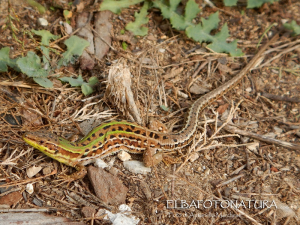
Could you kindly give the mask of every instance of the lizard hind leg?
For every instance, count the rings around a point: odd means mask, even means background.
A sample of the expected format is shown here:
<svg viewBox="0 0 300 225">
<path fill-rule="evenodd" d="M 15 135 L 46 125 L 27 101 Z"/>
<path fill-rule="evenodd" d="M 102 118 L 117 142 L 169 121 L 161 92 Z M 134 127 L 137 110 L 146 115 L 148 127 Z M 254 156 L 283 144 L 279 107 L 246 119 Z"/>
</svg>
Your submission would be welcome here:
<svg viewBox="0 0 300 225">
<path fill-rule="evenodd" d="M 146 167 L 152 167 L 156 165 L 162 161 L 163 159 L 163 154 L 162 152 L 156 153 L 156 148 L 147 147 L 147 148 L 144 152 L 143 157 L 143 161 Z"/>
<path fill-rule="evenodd" d="M 167 154 L 168 153 L 158 152 L 158 154 L 155 148 L 148 147 L 145 151 L 143 157 L 143 161 L 146 167 L 152 167 L 158 164 L 162 161 L 167 165 L 174 164 L 178 163 L 180 161 L 179 158 L 173 157 Z"/>
<path fill-rule="evenodd" d="M 84 178 L 87 173 L 87 168 L 86 170 L 85 166 L 81 165 L 76 165 L 75 167 L 77 171 L 70 175 L 61 175 L 58 177 L 67 182 L 71 182 L 76 180 Z"/>
</svg>

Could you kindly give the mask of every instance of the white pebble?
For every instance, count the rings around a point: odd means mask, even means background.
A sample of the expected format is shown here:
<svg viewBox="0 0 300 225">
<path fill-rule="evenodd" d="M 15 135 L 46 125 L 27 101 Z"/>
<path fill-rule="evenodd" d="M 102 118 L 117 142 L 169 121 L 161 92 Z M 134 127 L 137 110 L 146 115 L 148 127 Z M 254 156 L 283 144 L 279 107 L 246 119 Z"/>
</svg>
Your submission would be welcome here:
<svg viewBox="0 0 300 225">
<path fill-rule="evenodd" d="M 25 188 L 28 193 L 31 194 L 34 192 L 34 189 L 32 184 L 30 183 L 29 182 L 26 186 L 26 188 Z"/>
<path fill-rule="evenodd" d="M 94 165 L 99 168 L 105 168 L 109 166 L 101 159 L 97 158 L 98 159 L 95 159 Z"/>
<path fill-rule="evenodd" d="M 43 18 L 38 18 L 37 23 L 38 21 L 38 24 L 44 27 L 48 26 L 48 24 L 49 24 L 47 20 Z"/>
<path fill-rule="evenodd" d="M 146 174 L 150 172 L 151 172 L 151 168 L 147 167 L 144 166 L 144 163 L 143 163 L 139 161 L 133 160 L 131 161 L 127 161 L 123 162 L 124 167 L 131 172 L 134 173 Z"/>
<path fill-rule="evenodd" d="M 118 158 L 122 161 L 124 162 L 130 160 L 131 159 L 131 155 L 125 151 L 120 151 L 118 154 Z"/>
<path fill-rule="evenodd" d="M 191 162 L 193 162 L 199 158 L 199 157 L 198 153 L 194 152 L 193 152 L 190 157 L 189 160 Z"/>
</svg>

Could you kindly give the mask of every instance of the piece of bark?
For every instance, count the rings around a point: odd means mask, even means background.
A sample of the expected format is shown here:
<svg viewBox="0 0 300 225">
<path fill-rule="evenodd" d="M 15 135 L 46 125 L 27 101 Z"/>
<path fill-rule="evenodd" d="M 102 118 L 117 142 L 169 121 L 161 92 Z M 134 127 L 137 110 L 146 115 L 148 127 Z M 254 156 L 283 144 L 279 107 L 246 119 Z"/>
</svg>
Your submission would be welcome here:
<svg viewBox="0 0 300 225">
<path fill-rule="evenodd" d="M 109 11 L 100 11 L 102 12 L 97 12 L 95 15 L 95 23 L 94 21 L 95 27 L 95 34 L 94 32 L 95 38 L 95 55 L 99 61 L 100 60 L 107 54 L 107 53 L 111 45 L 111 35 L 110 33 L 112 28 L 112 24 L 109 21 L 110 15 L 111 17 L 111 12 Z"/>
<path fill-rule="evenodd" d="M 95 53 L 94 46 L 94 36 L 92 32 L 92 29 L 90 25 L 89 16 L 90 14 L 86 12 L 79 14 L 76 19 L 77 27 L 77 28 L 81 28 L 77 34 L 79 36 L 87 40 L 90 44 L 84 51 L 79 61 L 80 61 L 80 68 L 84 70 L 87 69 L 91 70 L 92 69 L 93 69 L 95 65 L 95 61 L 94 60 L 91 56 L 90 54 L 94 54 Z"/>
</svg>

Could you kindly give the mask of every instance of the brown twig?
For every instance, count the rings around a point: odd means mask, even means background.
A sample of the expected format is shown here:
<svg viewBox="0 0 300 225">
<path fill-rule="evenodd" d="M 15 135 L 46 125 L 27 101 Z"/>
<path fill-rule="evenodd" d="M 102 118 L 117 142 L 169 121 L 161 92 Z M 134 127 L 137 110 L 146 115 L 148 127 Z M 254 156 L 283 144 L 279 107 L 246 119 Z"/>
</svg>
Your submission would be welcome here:
<svg viewBox="0 0 300 225">
<path fill-rule="evenodd" d="M 223 128 L 228 132 L 242 135 L 256 139 L 262 141 L 273 144 L 285 147 L 290 149 L 295 150 L 298 152 L 300 152 L 300 145 L 284 141 L 279 140 L 265 136 L 256 134 L 251 132 L 245 131 L 231 125 L 227 125 Z"/>
<path fill-rule="evenodd" d="M 262 92 L 261 95 L 269 99 L 280 101 L 283 101 L 296 103 L 300 103 L 300 98 L 293 97 L 283 96 L 275 95 L 268 93 Z"/>
<path fill-rule="evenodd" d="M 9 187 L 19 185 L 25 184 L 38 181 L 39 180 L 44 179 L 46 177 L 53 175 L 57 173 L 57 170 L 53 170 L 51 173 L 37 178 L 29 179 L 25 180 L 21 182 L 15 182 L 7 184 L 0 185 L 0 188 L 5 187 Z"/>
</svg>

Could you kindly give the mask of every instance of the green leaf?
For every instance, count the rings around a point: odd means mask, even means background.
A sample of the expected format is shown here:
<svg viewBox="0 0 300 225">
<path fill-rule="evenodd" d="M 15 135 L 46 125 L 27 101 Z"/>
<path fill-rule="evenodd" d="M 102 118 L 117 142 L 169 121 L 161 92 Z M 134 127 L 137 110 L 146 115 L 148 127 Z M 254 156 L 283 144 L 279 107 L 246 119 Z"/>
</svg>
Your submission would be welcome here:
<svg viewBox="0 0 300 225">
<path fill-rule="evenodd" d="M 81 75 L 76 79 L 77 78 L 65 77 L 59 78 L 60 80 L 64 82 L 68 82 L 70 85 L 74 87 L 81 86 L 85 83 Z"/>
<path fill-rule="evenodd" d="M 94 77 L 89 78 L 88 84 L 92 86 L 97 84 L 99 81 L 97 77 L 93 76 Z"/>
<path fill-rule="evenodd" d="M 237 1 L 239 0 L 223 0 L 225 6 L 236 6 L 237 5 Z"/>
<path fill-rule="evenodd" d="M 58 35 L 54 35 L 49 32 L 50 31 L 45 30 L 41 30 L 37 31 L 38 30 L 32 30 L 33 33 L 39 36 L 41 36 L 41 45 L 42 43 L 41 49 L 43 53 L 43 62 L 46 63 L 50 64 L 49 60 L 48 60 L 50 56 L 49 55 L 49 50 L 48 46 L 49 46 L 51 38 L 53 40 L 55 40 L 61 37 Z"/>
<path fill-rule="evenodd" d="M 198 4 L 193 0 L 189 0 L 186 5 L 185 9 L 185 13 L 184 16 L 177 13 L 176 10 L 180 2 L 180 0 L 174 0 L 170 1 L 170 6 L 166 5 L 165 1 L 159 0 L 157 0 L 153 2 L 154 6 L 160 9 L 164 18 L 166 18 L 170 19 L 171 25 L 172 23 L 173 28 L 180 30 L 185 30 L 189 25 L 193 25 L 192 21 L 200 11 Z"/>
<path fill-rule="evenodd" d="M 135 35 L 144 36 L 148 33 L 148 28 L 144 27 L 142 27 L 143 24 L 147 24 L 149 20 L 149 19 L 147 16 L 147 11 L 149 7 L 149 2 L 147 1 L 145 1 L 143 6 L 140 11 L 140 13 L 136 12 L 135 13 L 135 21 L 133 22 L 128 23 L 125 28 L 130 31 Z"/>
<path fill-rule="evenodd" d="M 185 30 L 188 26 L 193 25 L 192 21 L 200 11 L 198 4 L 193 0 L 189 0 L 186 5 L 185 11 L 185 15 L 183 16 L 176 13 L 177 12 L 172 13 L 170 20 L 172 25 L 175 29 L 181 30 Z"/>
<path fill-rule="evenodd" d="M 200 11 L 199 6 L 194 0 L 189 0 L 186 5 L 185 12 L 185 21 L 192 22 L 192 21 L 197 15 Z"/>
<path fill-rule="evenodd" d="M 93 90 L 91 86 L 86 83 L 84 83 L 81 87 L 82 93 L 86 96 L 94 92 L 93 91 Z"/>
<path fill-rule="evenodd" d="M 226 23 L 222 28 L 221 31 L 214 36 L 210 34 L 210 32 L 218 27 L 219 20 L 218 16 L 218 12 L 215 13 L 210 15 L 208 19 L 203 19 L 205 18 L 201 18 L 202 24 L 198 24 L 193 26 L 189 26 L 186 30 L 186 34 L 190 37 L 197 41 L 202 42 L 212 42 L 207 47 L 211 49 L 216 52 L 223 52 L 230 53 L 231 56 L 239 56 L 243 55 L 241 49 L 237 48 L 237 41 L 234 41 L 230 43 L 227 43 L 226 39 L 229 37 L 229 33 L 228 28 Z"/>
<path fill-rule="evenodd" d="M 42 68 L 40 58 L 33 52 L 29 51 L 26 57 L 19 58 L 17 61 L 17 64 L 23 73 L 27 75 L 28 77 L 32 77 L 35 82 L 42 86 L 46 88 L 52 88 L 53 86 L 52 82 L 47 78 L 48 74 L 48 72 Z"/>
<path fill-rule="evenodd" d="M 160 105 L 161 108 L 165 111 L 169 111 L 169 108 L 164 105 Z"/>
<path fill-rule="evenodd" d="M 33 80 L 41 86 L 45 87 L 46 88 L 51 88 L 53 87 L 53 83 L 47 78 L 40 78 L 34 77 Z"/>
<path fill-rule="evenodd" d="M 118 1 L 112 0 L 105 0 L 101 3 L 100 7 L 100 11 L 109 10 L 116 14 L 119 14 L 123 8 L 128 8 L 129 6 L 137 4 L 143 1 L 144 0 L 122 0 Z"/>
<path fill-rule="evenodd" d="M 33 0 L 27 0 L 27 3 L 34 8 L 35 8 L 40 12 L 38 13 L 43 14 L 47 11 L 46 10 L 42 5 L 37 2 Z"/>
<path fill-rule="evenodd" d="M 61 37 L 58 35 L 54 35 L 48 31 L 46 30 L 42 30 L 36 31 L 38 30 L 32 30 L 33 33 L 39 36 L 41 36 L 41 43 L 46 46 L 49 46 L 51 38 L 53 40 L 55 40 Z"/>
<path fill-rule="evenodd" d="M 195 40 L 201 42 L 212 42 L 213 40 L 213 36 L 209 34 L 212 30 L 217 28 L 219 23 L 218 12 L 215 13 L 210 15 L 208 19 L 201 18 L 201 20 L 202 24 L 199 24 L 187 27 L 186 32 L 187 36 L 194 39 Z"/>
<path fill-rule="evenodd" d="M 93 77 L 89 78 L 89 79 L 88 83 L 84 81 L 81 75 L 77 77 L 79 78 L 64 77 L 60 78 L 59 79 L 64 82 L 68 82 L 70 85 L 74 87 L 81 86 L 82 93 L 86 96 L 92 93 L 93 93 L 93 88 L 91 87 L 99 82 L 97 77 Z"/>
<path fill-rule="evenodd" d="M 58 62 L 58 67 L 62 66 L 60 65 L 65 65 L 65 66 L 69 63 L 74 63 L 77 58 L 75 57 L 81 56 L 83 52 L 84 49 L 88 46 L 89 46 L 89 42 L 75 35 L 72 36 L 64 42 L 67 47 L 67 51 L 62 54 L 63 58 Z"/>
<path fill-rule="evenodd" d="M 122 45 L 123 50 L 126 50 L 128 46 L 126 42 L 124 42 L 123 40 Z"/>
<path fill-rule="evenodd" d="M 29 51 L 26 57 L 19 58 L 17 61 L 17 64 L 23 73 L 25 73 L 28 77 L 45 78 L 48 76 L 48 72 L 42 68 L 40 58 L 33 52 Z"/>
<path fill-rule="evenodd" d="M 279 1 L 277 0 L 248 0 L 247 4 L 247 8 L 252 8 L 259 7 L 265 3 L 274 3 L 275 1 Z"/>
<path fill-rule="evenodd" d="M 164 4 L 165 2 L 166 1 L 159 0 L 155 0 L 154 2 L 153 0 L 154 7 L 159 8 L 161 10 L 163 17 L 167 19 L 171 18 L 172 14 L 175 13 L 176 10 L 181 0 L 171 0 L 169 5 Z"/>
<path fill-rule="evenodd" d="M 237 40 L 234 41 L 230 43 L 227 43 L 226 39 L 229 37 L 229 33 L 228 28 L 226 23 L 222 28 L 220 32 L 215 35 L 212 44 L 208 44 L 210 45 L 206 46 L 216 52 L 220 53 L 222 52 L 226 52 L 230 53 L 231 56 L 242 56 L 243 54 L 244 53 L 240 50 L 242 49 L 237 48 Z"/>
<path fill-rule="evenodd" d="M 9 66 L 15 70 L 19 72 L 21 71 L 16 63 L 17 59 L 10 59 L 9 55 L 10 49 L 9 47 L 5 47 L 1 49 L 0 50 L 0 72 L 7 72 L 7 66 Z"/>
<path fill-rule="evenodd" d="M 291 23 L 286 23 L 282 25 L 287 29 L 292 30 L 294 35 L 299 35 L 300 33 L 300 27 L 296 22 L 294 19 Z"/>
</svg>

